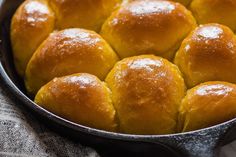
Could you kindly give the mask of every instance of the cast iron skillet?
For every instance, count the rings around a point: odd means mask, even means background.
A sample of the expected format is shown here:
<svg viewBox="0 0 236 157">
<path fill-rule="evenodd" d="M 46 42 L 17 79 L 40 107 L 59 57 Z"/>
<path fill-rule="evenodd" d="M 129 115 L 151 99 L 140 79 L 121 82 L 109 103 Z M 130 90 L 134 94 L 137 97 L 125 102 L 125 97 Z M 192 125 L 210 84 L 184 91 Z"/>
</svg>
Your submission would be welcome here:
<svg viewBox="0 0 236 157">
<path fill-rule="evenodd" d="M 149 156 L 172 157 L 188 157 L 212 157 L 217 156 L 219 147 L 230 142 L 236 138 L 236 119 L 226 122 L 216 126 L 192 132 L 178 134 L 164 135 L 133 135 L 114 133 L 99 130 L 87 127 L 68 121 L 49 112 L 34 103 L 31 99 L 27 97 L 22 81 L 16 73 L 13 64 L 13 60 L 10 41 L 9 38 L 9 31 L 11 18 L 15 11 L 22 1 L 23 0 L 0 0 L 0 23 L 1 27 L 0 36 L 0 69 L 1 81 L 8 91 L 13 95 L 41 120 L 51 128 L 62 134 L 79 141 L 86 145 L 94 147 L 103 156 Z"/>
</svg>

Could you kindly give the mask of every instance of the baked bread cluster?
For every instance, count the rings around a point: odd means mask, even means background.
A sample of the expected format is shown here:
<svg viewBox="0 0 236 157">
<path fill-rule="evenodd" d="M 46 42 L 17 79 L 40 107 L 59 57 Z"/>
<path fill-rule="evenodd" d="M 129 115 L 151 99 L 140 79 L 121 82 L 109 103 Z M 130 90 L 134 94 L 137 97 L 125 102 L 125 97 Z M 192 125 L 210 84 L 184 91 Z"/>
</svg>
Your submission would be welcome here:
<svg viewBox="0 0 236 157">
<path fill-rule="evenodd" d="M 135 134 L 169 134 L 195 130 L 215 125 L 236 117 L 236 37 L 234 33 L 236 29 L 236 2 L 231 0 L 122 0 L 27 0 L 16 10 L 11 23 L 11 40 L 15 65 L 17 71 L 20 77 L 24 78 L 26 88 L 29 95 L 33 97 L 37 104 L 59 116 L 79 124 L 108 131 Z"/>
</svg>

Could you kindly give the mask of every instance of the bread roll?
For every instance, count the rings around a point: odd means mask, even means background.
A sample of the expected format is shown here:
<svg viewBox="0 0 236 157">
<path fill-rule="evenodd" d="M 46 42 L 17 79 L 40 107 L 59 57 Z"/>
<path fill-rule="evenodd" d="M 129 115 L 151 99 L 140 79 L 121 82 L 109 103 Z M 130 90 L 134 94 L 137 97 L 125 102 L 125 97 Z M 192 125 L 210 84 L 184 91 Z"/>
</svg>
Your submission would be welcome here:
<svg viewBox="0 0 236 157">
<path fill-rule="evenodd" d="M 111 93 L 107 86 L 96 77 L 89 74 L 82 73 L 78 74 L 74 74 L 72 75 L 54 79 L 40 89 L 35 98 L 35 102 L 39 105 L 48 110 L 54 113 L 67 119 L 77 123 L 95 128 L 111 131 L 115 131 L 117 126 L 115 118 L 115 111 L 112 102 L 111 97 Z"/>
<path fill-rule="evenodd" d="M 186 6 L 188 6 L 192 0 L 167 0 L 169 1 L 178 2 Z M 137 1 L 146 1 L 144 0 L 123 0 L 123 2 L 128 3 L 128 2 Z M 148 1 L 150 0 L 145 0 Z"/>
<path fill-rule="evenodd" d="M 225 81 L 229 82 L 236 83 L 236 39 L 234 33 L 227 27 L 222 25 L 216 24 L 207 24 L 199 27 L 194 30 L 183 42 L 181 46 L 176 55 L 175 62 L 177 64 L 184 75 L 186 83 L 187 83 L 188 87 L 192 87 L 200 83 L 208 81 Z"/>
<path fill-rule="evenodd" d="M 116 109 L 119 120 L 120 131 L 125 133 L 138 134 L 165 134 L 174 133 L 176 130 L 176 124 L 178 113 L 178 108 L 181 100 L 185 94 L 185 86 L 184 81 L 177 66 L 162 58 L 151 55 L 141 55 L 143 56 L 130 57 L 118 62 L 106 78 L 107 83 L 112 92 L 112 98 L 115 109 Z"/>
<path fill-rule="evenodd" d="M 170 0 L 173 1 L 178 2 L 186 6 L 188 6 L 191 2 L 193 0 Z"/>
<path fill-rule="evenodd" d="M 234 0 L 193 0 L 191 4 L 190 8 L 197 20 L 199 24 L 214 23 L 218 23 L 226 25 L 232 29 L 232 30 L 236 31 L 236 1 Z"/>
<path fill-rule="evenodd" d="M 106 19 L 111 13 L 114 9 L 118 7 L 122 0 L 50 0 L 50 3 L 56 14 L 57 18 L 57 28 L 62 29 L 74 27 L 90 29 L 92 30 L 99 31 L 101 26 Z"/>
<path fill-rule="evenodd" d="M 46 0 L 26 0 L 17 10 L 12 19 L 11 26 L 11 40 L 14 57 L 15 64 L 17 72 L 22 76 L 24 75 L 27 64 L 30 58 L 34 52 L 43 40 L 53 31 L 55 19 L 54 14 L 50 8 Z"/>
<path fill-rule="evenodd" d="M 236 117 L 236 85 L 234 84 L 223 82 L 208 82 L 199 85 L 188 91 L 187 94 L 183 100 L 180 107 L 179 124 L 180 131 L 186 132 L 184 131 L 190 131 L 208 127 L 221 123 Z"/>
<path fill-rule="evenodd" d="M 90 73 L 95 75 L 101 79 L 104 79 L 109 71 L 118 60 L 118 58 L 116 54 L 107 43 L 104 39 L 103 39 L 96 33 L 92 31 L 81 29 L 73 28 L 75 29 L 68 29 L 57 32 L 49 36 L 40 46 L 34 54 L 29 63 L 26 70 L 26 77 L 25 81 L 27 90 L 31 94 L 36 94 L 39 88 L 51 80 L 55 77 L 58 77 L 68 75 L 75 73 L 83 72 Z"/>
<path fill-rule="evenodd" d="M 173 57 L 175 51 L 179 46 L 184 37 L 196 26 L 195 20 L 190 12 L 185 7 L 178 3 L 160 0 L 150 0 L 146 1 L 134 1 L 122 6 L 120 9 L 113 13 L 111 17 L 107 20 L 103 26 L 101 31 L 101 35 L 109 42 L 116 51 L 121 58 L 143 54 L 152 53 L 170 59 Z"/>
</svg>

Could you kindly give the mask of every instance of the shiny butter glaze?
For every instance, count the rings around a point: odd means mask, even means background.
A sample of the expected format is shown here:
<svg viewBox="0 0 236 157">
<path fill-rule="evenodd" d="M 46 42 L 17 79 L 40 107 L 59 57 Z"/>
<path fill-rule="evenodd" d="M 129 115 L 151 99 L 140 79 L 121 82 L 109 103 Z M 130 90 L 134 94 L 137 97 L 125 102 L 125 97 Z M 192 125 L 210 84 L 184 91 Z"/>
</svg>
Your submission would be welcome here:
<svg viewBox="0 0 236 157">
<path fill-rule="evenodd" d="M 156 1 L 151 1 L 149 2 L 143 3 L 139 3 L 135 5 L 129 5 L 127 8 L 132 15 L 137 16 L 152 14 L 169 14 L 173 12 L 176 8 L 176 6 L 171 3 L 162 1 L 161 3 L 160 1 L 158 5 L 156 5 Z"/>
<path fill-rule="evenodd" d="M 217 24 L 206 24 L 208 25 L 203 25 L 199 27 L 190 34 L 183 42 L 181 47 L 176 55 L 175 62 L 183 73 L 186 81 L 189 87 L 191 87 L 200 83 L 208 81 L 226 81 L 236 83 L 236 40 L 235 36 L 231 30 L 225 26 Z"/>
<path fill-rule="evenodd" d="M 13 17 L 11 27 L 11 37 L 13 50 L 14 54 L 14 58 L 17 70 L 20 75 L 23 76 L 28 62 L 30 58 L 34 52 L 43 40 L 53 31 L 55 19 L 54 14 L 50 8 L 47 3 L 47 1 L 41 0 L 30 0 L 32 1 L 27 0 L 20 6 Z"/>
<path fill-rule="evenodd" d="M 175 131 L 177 116 L 178 107 L 182 98 L 185 93 L 185 88 L 184 81 L 177 67 L 166 60 L 152 55 L 144 55 L 142 56 L 132 57 L 124 59 L 116 64 L 112 71 L 107 75 L 106 81 L 111 90 L 113 95 L 112 99 L 120 122 L 120 132 L 139 134 L 165 134 L 172 133 Z"/>
<path fill-rule="evenodd" d="M 40 87 L 55 77 L 67 75 L 80 72 L 84 72 L 93 74 L 97 76 L 103 80 L 109 71 L 118 60 L 118 58 L 115 53 L 107 43 L 97 34 L 95 32 L 82 29 L 75 29 L 68 29 L 54 33 L 47 39 L 44 42 L 37 50 L 31 59 L 27 67 L 26 74 L 26 86 L 29 92 L 35 94 Z"/>
<path fill-rule="evenodd" d="M 226 121 L 236 117 L 236 85 L 234 84 L 223 82 L 207 82 L 197 86 L 193 88 L 188 91 L 186 96 L 183 100 L 180 107 L 179 122 L 179 126 L 181 132 L 190 131 L 199 129 L 215 125 Z"/>
<path fill-rule="evenodd" d="M 134 1 L 120 7 L 121 8 L 112 14 L 112 15 L 104 24 L 101 31 L 101 35 L 108 41 L 120 56 L 122 58 L 142 54 L 151 53 L 165 57 L 169 59 L 173 57 L 175 51 L 178 47 L 183 39 L 196 25 L 195 21 L 193 17 L 189 11 L 183 6 L 177 3 L 166 1 L 148 0 L 150 1 Z"/>
<path fill-rule="evenodd" d="M 103 82 L 102 82 L 96 77 L 89 74 L 81 73 L 79 74 L 75 74 L 58 78 L 55 78 L 47 84 L 41 88 L 35 98 L 35 102 L 46 109 L 56 114 L 74 122 L 84 125 L 100 129 L 111 131 L 115 131 L 117 126 L 115 119 L 115 111 L 111 99 L 111 95 L 110 91 Z"/>
<path fill-rule="evenodd" d="M 26 3 L 24 7 L 24 8 L 26 16 L 25 16 L 27 20 L 26 20 L 30 25 L 35 26 L 36 24 L 36 22 L 44 22 L 48 20 L 48 15 L 52 13 L 50 11 L 48 7 L 48 6 L 43 3 L 42 3 L 39 1 L 33 1 L 29 3 Z"/>
</svg>

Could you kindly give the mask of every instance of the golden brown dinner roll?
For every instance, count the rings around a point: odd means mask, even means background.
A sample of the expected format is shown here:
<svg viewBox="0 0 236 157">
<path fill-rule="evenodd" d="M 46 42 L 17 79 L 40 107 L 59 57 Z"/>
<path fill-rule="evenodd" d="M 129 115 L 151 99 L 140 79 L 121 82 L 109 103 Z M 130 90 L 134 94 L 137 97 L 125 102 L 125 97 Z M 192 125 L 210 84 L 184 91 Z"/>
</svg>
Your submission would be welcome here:
<svg viewBox="0 0 236 157">
<path fill-rule="evenodd" d="M 188 6 L 192 0 L 167 0 L 169 1 L 178 2 L 186 6 Z M 123 2 L 128 3 L 128 2 L 137 1 L 146 1 L 144 0 L 123 0 Z M 150 0 L 145 0 L 148 1 Z"/>
<path fill-rule="evenodd" d="M 109 71 L 118 60 L 118 58 L 116 54 L 107 43 L 104 39 L 103 39 L 96 33 L 92 31 L 81 29 L 73 28 L 75 29 L 68 29 L 57 32 L 49 36 L 40 46 L 34 54 L 28 64 L 26 71 L 26 77 L 25 81 L 28 92 L 35 95 L 40 87 L 56 77 L 68 75 L 75 73 L 83 72 L 90 73 L 95 75 L 101 79 L 104 79 Z"/>
<path fill-rule="evenodd" d="M 113 10 L 118 7 L 122 0 L 50 0 L 50 3 L 56 14 L 57 18 L 57 26 L 59 29 L 63 29 L 67 28 L 76 27 L 90 29 L 97 31 L 99 31 L 100 28 L 103 23 Z"/>
<path fill-rule="evenodd" d="M 235 36 L 231 30 L 227 27 L 222 25 L 216 24 L 206 24 L 208 25 L 203 25 L 195 29 L 183 42 L 181 46 L 176 55 L 175 62 L 177 64 L 184 75 L 188 87 L 192 87 L 200 83 L 208 81 L 225 81 L 229 82 L 236 83 L 236 40 Z"/>
<path fill-rule="evenodd" d="M 176 124 L 178 112 L 178 108 L 181 101 L 185 94 L 185 84 L 180 72 L 176 66 L 165 59 L 151 55 L 141 55 L 143 56 L 130 57 L 118 62 L 106 78 L 107 83 L 112 92 L 112 98 L 115 109 L 116 109 L 120 127 L 120 131 L 125 133 L 140 134 L 163 134 L 174 133 L 176 130 Z"/>
<path fill-rule="evenodd" d="M 186 6 L 188 6 L 191 2 L 193 0 L 170 0 L 173 1 L 178 2 Z"/>
<path fill-rule="evenodd" d="M 198 22 L 198 23 L 202 24 L 211 23 L 211 22 L 223 24 L 228 26 L 235 31 L 236 31 L 236 1 L 234 0 L 193 0 L 190 7 L 192 11 Z"/>
<path fill-rule="evenodd" d="M 236 117 L 236 85 L 234 84 L 223 82 L 208 82 L 199 85 L 188 91 L 187 94 L 183 100 L 180 107 L 179 122 L 178 126 L 182 132 L 190 131 L 208 127 L 221 123 Z"/>
<path fill-rule="evenodd" d="M 193 0 L 170 0 L 173 1 L 178 2 L 186 6 L 188 6 L 191 2 Z"/>
<path fill-rule="evenodd" d="M 195 21 L 191 13 L 183 6 L 181 4 L 168 1 L 158 0 L 150 0 L 146 1 L 134 1 L 122 6 L 120 9 L 113 13 L 111 17 L 107 20 L 103 26 L 101 31 L 101 35 L 109 42 L 116 51 L 121 58 L 142 54 L 151 53 L 168 58 L 169 59 L 173 57 L 175 51 L 178 47 L 183 39 L 196 25 Z"/>
<path fill-rule="evenodd" d="M 72 75 L 54 79 L 40 89 L 35 98 L 35 102 L 39 105 L 48 110 L 56 114 L 74 122 L 84 125 L 100 129 L 112 131 L 116 131 L 117 124 L 115 120 L 115 111 L 112 102 L 111 97 L 111 93 L 107 86 L 96 77 L 92 75 L 84 73 L 74 74 Z"/>
<path fill-rule="evenodd" d="M 53 30 L 55 17 L 46 0 L 26 0 L 17 10 L 12 19 L 11 28 L 11 40 L 14 56 L 15 65 L 18 73 L 22 76 L 24 75 L 25 69 L 30 58 L 36 49 L 40 44 Z"/>
</svg>

